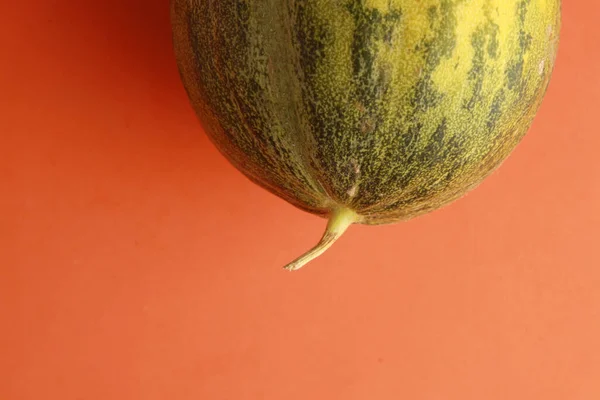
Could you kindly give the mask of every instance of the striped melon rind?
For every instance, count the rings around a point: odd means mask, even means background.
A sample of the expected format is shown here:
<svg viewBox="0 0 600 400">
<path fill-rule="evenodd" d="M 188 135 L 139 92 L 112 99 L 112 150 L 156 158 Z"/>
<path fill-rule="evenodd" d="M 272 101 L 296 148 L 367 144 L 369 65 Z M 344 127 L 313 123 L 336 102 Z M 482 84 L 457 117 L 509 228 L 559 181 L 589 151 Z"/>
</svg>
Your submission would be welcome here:
<svg viewBox="0 0 600 400">
<path fill-rule="evenodd" d="M 555 62 L 560 28 L 561 0 L 171 0 L 171 11 L 175 52 L 182 80 L 193 106 L 211 140 L 230 162 L 251 180 L 301 209 L 331 218 L 328 230 L 316 251 L 324 250 L 350 223 L 379 224 L 397 222 L 440 208 L 471 190 L 502 163 L 527 132 L 545 94 Z"/>
</svg>

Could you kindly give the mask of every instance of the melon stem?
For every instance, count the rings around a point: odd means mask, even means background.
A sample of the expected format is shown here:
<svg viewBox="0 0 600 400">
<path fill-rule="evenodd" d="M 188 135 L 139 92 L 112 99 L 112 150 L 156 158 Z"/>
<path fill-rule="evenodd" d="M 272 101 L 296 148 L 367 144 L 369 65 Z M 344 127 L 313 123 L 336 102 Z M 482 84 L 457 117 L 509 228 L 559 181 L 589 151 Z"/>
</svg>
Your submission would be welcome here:
<svg viewBox="0 0 600 400">
<path fill-rule="evenodd" d="M 322 254 L 345 232 L 347 228 L 358 220 L 358 215 L 353 211 L 347 208 L 339 208 L 332 212 L 325 231 L 320 241 L 315 246 L 299 257 L 285 266 L 284 269 L 291 271 L 297 270 L 301 268 L 309 262 Z"/>
</svg>

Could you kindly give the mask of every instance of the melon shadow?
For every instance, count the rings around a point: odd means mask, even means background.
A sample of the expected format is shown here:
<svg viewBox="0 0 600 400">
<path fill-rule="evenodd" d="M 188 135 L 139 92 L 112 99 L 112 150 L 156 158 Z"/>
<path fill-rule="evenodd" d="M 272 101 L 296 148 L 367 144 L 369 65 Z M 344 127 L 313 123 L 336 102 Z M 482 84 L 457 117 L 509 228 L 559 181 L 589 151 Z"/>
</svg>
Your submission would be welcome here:
<svg viewBox="0 0 600 400">
<path fill-rule="evenodd" d="M 114 71 L 119 71 L 118 84 L 135 86 L 144 85 L 145 90 L 151 91 L 148 95 L 158 97 L 167 106 L 176 102 L 179 107 L 185 94 L 181 86 L 173 52 L 169 12 L 169 0 L 113 0 L 72 2 L 63 0 L 53 4 L 48 12 L 50 18 L 54 20 L 59 31 L 56 36 L 64 41 L 63 47 L 73 54 L 67 62 L 75 62 L 85 76 L 93 80 L 97 77 L 106 82 L 108 77 L 103 75 L 103 66 L 109 67 Z M 115 89 L 111 87 L 105 90 Z"/>
</svg>

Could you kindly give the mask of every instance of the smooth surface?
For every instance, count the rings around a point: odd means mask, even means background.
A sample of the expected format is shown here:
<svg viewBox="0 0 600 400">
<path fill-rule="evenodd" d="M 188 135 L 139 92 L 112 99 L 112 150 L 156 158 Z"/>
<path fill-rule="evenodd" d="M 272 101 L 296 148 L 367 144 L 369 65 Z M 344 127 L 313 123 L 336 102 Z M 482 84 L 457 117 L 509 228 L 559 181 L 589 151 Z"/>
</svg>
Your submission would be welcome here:
<svg viewBox="0 0 600 400">
<path fill-rule="evenodd" d="M 279 268 L 319 240 L 326 221 L 304 214 L 252 184 L 223 160 L 201 131 L 184 94 L 172 56 L 167 0 L 47 1 L 13 2 L 0 13 L 0 94 L 0 400 L 135 399 L 254 399 L 437 400 L 494 399 L 594 400 L 600 398 L 600 179 L 598 111 L 600 104 L 599 1 L 565 1 L 561 47 L 553 81 L 531 132 L 501 169 L 472 194 L 442 210 L 404 224 L 380 227 L 353 226 L 327 253 L 296 274 Z"/>
</svg>

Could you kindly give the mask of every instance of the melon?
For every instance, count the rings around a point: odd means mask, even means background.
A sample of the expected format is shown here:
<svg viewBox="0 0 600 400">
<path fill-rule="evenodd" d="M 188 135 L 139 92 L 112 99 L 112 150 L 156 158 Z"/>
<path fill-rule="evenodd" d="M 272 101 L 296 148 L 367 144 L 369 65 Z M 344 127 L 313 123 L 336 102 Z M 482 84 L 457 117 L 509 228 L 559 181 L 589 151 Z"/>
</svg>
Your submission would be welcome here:
<svg viewBox="0 0 600 400">
<path fill-rule="evenodd" d="M 473 189 L 502 164 L 528 131 L 545 95 L 555 63 L 559 41 L 561 0 L 170 0 L 174 52 L 183 86 L 202 127 L 223 156 L 251 181 L 298 208 L 329 220 L 322 238 L 313 248 L 284 267 L 295 271 L 325 251 L 353 224 L 379 225 L 400 222 L 441 208 Z"/>
</svg>

